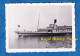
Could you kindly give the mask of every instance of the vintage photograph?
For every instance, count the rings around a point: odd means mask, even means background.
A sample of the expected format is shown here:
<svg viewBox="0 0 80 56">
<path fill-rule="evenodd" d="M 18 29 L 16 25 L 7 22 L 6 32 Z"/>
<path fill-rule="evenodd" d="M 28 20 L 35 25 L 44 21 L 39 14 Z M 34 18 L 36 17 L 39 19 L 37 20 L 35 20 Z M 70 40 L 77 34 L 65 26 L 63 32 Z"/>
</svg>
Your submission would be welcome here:
<svg viewBox="0 0 80 56">
<path fill-rule="evenodd" d="M 74 3 L 9 3 L 7 4 L 6 2 L 5 7 L 5 14 L 6 24 L 5 22 L 6 26 L 6 52 L 45 52 L 50 51 L 48 52 L 63 51 L 75 51 L 75 39 L 74 41 L 75 37 L 75 10 Z"/>
</svg>

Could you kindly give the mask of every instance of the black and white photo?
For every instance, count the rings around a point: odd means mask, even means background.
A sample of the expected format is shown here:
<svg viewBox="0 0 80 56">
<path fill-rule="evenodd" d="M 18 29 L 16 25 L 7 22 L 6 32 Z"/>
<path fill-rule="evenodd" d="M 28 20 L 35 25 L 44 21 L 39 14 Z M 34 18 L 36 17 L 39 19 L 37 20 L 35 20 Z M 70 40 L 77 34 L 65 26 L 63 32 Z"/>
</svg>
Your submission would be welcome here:
<svg viewBox="0 0 80 56">
<path fill-rule="evenodd" d="M 50 52 L 71 51 L 75 51 L 75 39 L 74 41 L 75 37 L 75 12 L 74 3 L 31 3 L 33 4 L 27 3 L 11 3 L 7 4 L 6 2 L 5 6 L 5 10 L 6 26 L 6 51 L 9 52 L 45 52 L 49 51 Z"/>
</svg>

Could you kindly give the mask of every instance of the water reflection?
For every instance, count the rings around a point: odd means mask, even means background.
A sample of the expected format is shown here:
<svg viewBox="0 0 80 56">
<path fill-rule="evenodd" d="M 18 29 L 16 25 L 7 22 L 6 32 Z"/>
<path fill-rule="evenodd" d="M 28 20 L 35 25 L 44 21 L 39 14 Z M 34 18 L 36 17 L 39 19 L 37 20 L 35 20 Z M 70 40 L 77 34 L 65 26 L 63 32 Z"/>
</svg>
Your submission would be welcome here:
<svg viewBox="0 0 80 56">
<path fill-rule="evenodd" d="M 14 48 L 24 49 L 24 48 L 28 49 L 26 48 L 71 48 L 72 46 L 72 41 L 68 40 L 63 41 L 59 40 L 54 41 L 56 40 L 41 40 L 41 37 L 46 37 L 44 38 L 51 37 L 57 37 L 58 39 L 58 37 L 62 38 L 65 37 L 63 38 L 69 37 L 73 37 L 71 36 L 45 36 L 31 37 L 26 37 L 20 38 L 15 34 L 16 35 L 12 36 L 13 37 L 9 39 L 9 47 L 13 49 Z"/>
</svg>

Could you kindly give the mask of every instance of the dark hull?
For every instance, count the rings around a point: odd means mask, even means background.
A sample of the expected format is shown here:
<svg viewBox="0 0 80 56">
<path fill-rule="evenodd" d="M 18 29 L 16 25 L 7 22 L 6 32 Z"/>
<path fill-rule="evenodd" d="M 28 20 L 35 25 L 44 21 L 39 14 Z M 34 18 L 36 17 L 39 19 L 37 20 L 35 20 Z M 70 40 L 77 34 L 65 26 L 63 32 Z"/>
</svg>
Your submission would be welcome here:
<svg viewBox="0 0 80 56">
<path fill-rule="evenodd" d="M 33 36 L 57 36 L 68 35 L 72 35 L 72 32 L 64 32 L 62 33 L 17 33 L 19 36 L 20 37 Z"/>
</svg>

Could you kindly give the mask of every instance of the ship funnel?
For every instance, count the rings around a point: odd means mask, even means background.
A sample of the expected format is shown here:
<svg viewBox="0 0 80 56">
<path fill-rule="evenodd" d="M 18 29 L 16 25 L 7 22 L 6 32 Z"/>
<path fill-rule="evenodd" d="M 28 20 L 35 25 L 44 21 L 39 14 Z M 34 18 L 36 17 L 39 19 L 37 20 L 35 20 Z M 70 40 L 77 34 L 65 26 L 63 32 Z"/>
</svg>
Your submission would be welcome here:
<svg viewBox="0 0 80 56">
<path fill-rule="evenodd" d="M 57 21 L 57 19 L 54 19 L 54 25 Z"/>
</svg>

